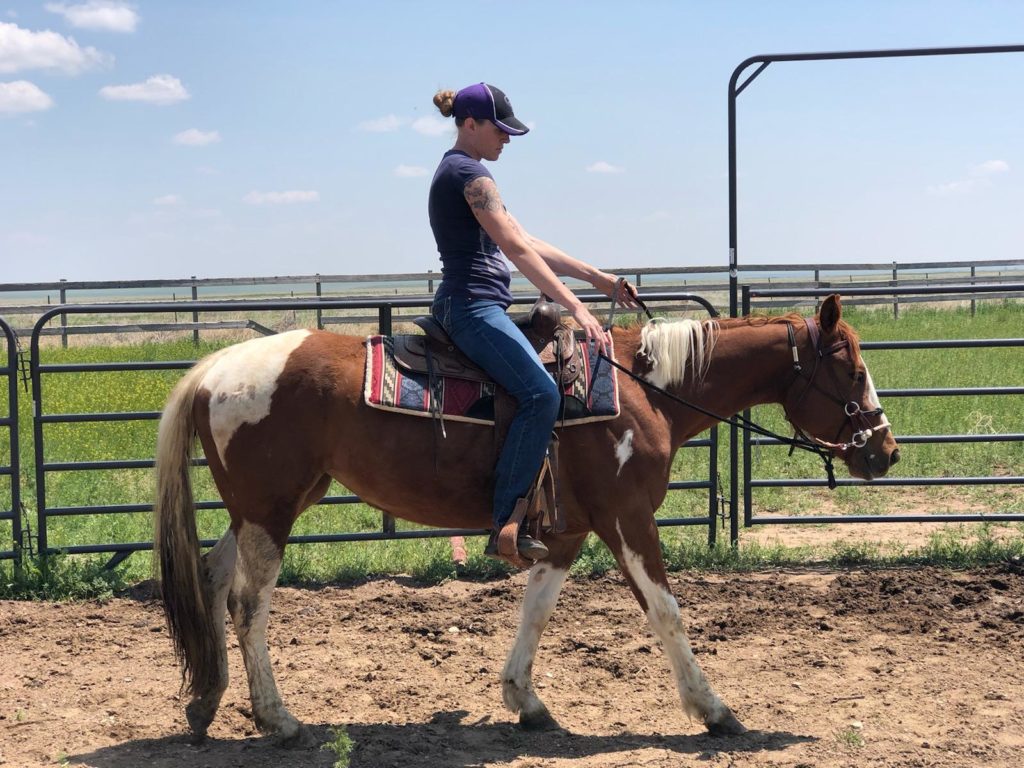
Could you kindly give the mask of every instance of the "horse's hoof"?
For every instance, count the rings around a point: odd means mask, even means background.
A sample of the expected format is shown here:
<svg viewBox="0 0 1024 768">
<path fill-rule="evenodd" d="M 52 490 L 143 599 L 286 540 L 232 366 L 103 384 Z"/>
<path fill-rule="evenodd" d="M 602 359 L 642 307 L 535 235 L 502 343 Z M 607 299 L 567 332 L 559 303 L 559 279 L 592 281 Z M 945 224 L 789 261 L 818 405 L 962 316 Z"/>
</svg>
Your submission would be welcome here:
<svg viewBox="0 0 1024 768">
<path fill-rule="evenodd" d="M 548 731 L 561 730 L 558 722 L 554 719 L 546 708 L 545 708 L 528 713 L 524 711 L 520 711 L 519 724 L 524 730 L 531 731 Z"/>
<path fill-rule="evenodd" d="M 202 743 L 205 739 L 207 734 L 207 730 L 213 718 L 212 714 L 208 710 L 209 708 L 200 700 L 196 700 L 187 705 L 185 711 L 186 717 L 191 733 L 190 740 L 192 744 L 197 744 Z"/>
<path fill-rule="evenodd" d="M 727 707 L 724 713 L 716 722 L 707 722 L 706 725 L 709 735 L 716 737 L 735 736 L 748 732 L 746 728 Z"/>
<path fill-rule="evenodd" d="M 272 737 L 275 744 L 281 747 L 291 749 L 307 749 L 316 745 L 317 739 L 311 730 L 304 725 L 298 724 L 297 728 L 284 730 L 278 732 Z"/>
</svg>

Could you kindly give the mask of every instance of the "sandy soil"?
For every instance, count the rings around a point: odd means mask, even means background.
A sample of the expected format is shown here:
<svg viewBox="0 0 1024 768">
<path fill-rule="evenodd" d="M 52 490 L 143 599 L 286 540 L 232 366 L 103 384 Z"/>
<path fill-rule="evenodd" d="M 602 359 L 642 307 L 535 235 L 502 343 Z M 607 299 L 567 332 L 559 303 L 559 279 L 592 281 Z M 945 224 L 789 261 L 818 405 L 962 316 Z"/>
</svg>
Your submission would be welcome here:
<svg viewBox="0 0 1024 768">
<path fill-rule="evenodd" d="M 523 733 L 502 706 L 498 675 L 513 634 L 524 575 L 489 583 L 454 582 L 428 589 L 396 579 L 312 590 L 278 589 L 269 637 L 279 685 L 294 714 L 309 723 L 322 743 L 333 726 L 344 725 L 355 744 L 351 766 L 559 766 L 1015 766 L 1024 750 L 1024 569 L 1010 565 L 985 571 L 955 572 L 928 569 L 863 572 L 805 572 L 672 578 L 698 658 L 719 692 L 753 732 L 740 737 L 713 739 L 682 714 L 664 655 L 618 575 L 569 582 L 540 648 L 535 675 L 539 690 L 566 731 Z M 0 763 L 5 766 L 70 765 L 116 768 L 155 766 L 282 768 L 333 765 L 334 755 L 316 748 L 284 749 L 257 734 L 250 715 L 239 653 L 231 650 L 232 682 L 206 744 L 191 746 L 186 738 L 175 666 L 158 606 L 145 588 L 102 604 L 0 603 Z"/>
</svg>

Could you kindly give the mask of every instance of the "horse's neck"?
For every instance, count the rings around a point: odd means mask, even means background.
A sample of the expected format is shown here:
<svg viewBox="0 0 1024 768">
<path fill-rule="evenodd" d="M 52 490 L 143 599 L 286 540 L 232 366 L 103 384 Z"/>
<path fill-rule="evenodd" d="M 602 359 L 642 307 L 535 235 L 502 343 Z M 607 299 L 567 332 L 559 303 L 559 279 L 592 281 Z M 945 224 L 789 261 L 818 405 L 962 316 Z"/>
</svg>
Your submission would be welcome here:
<svg viewBox="0 0 1024 768">
<path fill-rule="evenodd" d="M 684 384 L 673 388 L 674 393 L 682 399 L 695 404 L 725 419 L 753 405 L 781 401 L 785 386 L 792 376 L 792 363 L 784 324 L 772 323 L 754 326 L 724 320 L 707 371 L 703 377 L 696 380 L 688 375 Z M 679 404 L 666 407 L 666 415 L 672 423 L 672 442 L 677 445 L 717 423 L 718 419 Z"/>
</svg>

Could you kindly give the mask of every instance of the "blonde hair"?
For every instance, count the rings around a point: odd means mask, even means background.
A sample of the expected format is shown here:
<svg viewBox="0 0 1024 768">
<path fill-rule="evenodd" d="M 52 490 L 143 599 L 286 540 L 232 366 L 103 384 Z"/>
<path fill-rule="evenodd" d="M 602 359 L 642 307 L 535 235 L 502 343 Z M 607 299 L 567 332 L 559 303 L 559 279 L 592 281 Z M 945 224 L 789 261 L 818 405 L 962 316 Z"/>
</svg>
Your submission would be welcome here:
<svg viewBox="0 0 1024 768">
<path fill-rule="evenodd" d="M 456 92 L 452 90 L 438 90 L 433 98 L 433 102 L 443 116 L 447 118 L 452 116 Z"/>
</svg>

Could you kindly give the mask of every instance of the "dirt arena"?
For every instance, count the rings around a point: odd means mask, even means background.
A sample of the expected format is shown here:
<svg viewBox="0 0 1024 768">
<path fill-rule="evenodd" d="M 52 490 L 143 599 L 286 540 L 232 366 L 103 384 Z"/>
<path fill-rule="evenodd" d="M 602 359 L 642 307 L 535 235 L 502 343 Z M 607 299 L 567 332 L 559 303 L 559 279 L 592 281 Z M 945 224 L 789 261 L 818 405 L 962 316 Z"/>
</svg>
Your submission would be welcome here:
<svg viewBox="0 0 1024 768">
<path fill-rule="evenodd" d="M 426 589 L 397 578 L 354 586 L 277 590 L 271 624 L 272 655 L 283 697 L 322 743 L 333 726 L 344 725 L 355 744 L 351 766 L 700 766 L 1020 766 L 1024 740 L 1024 573 L 1012 564 L 982 571 L 954 572 L 934 569 L 671 576 L 697 656 L 722 696 L 752 732 L 739 738 L 713 739 L 682 714 L 664 655 L 618 575 L 569 582 L 540 648 L 535 671 L 536 687 L 566 731 L 523 734 L 503 708 L 498 676 L 512 638 L 524 576 L 488 583 L 454 582 Z M 102 604 L 0 603 L 0 765 L 9 766 L 73 765 L 100 768 L 171 766 L 278 768 L 333 765 L 334 754 L 315 748 L 285 749 L 256 734 L 250 715 L 239 653 L 231 650 L 232 682 L 206 744 L 191 746 L 185 736 L 177 674 L 158 604 L 144 588 Z"/>
</svg>

